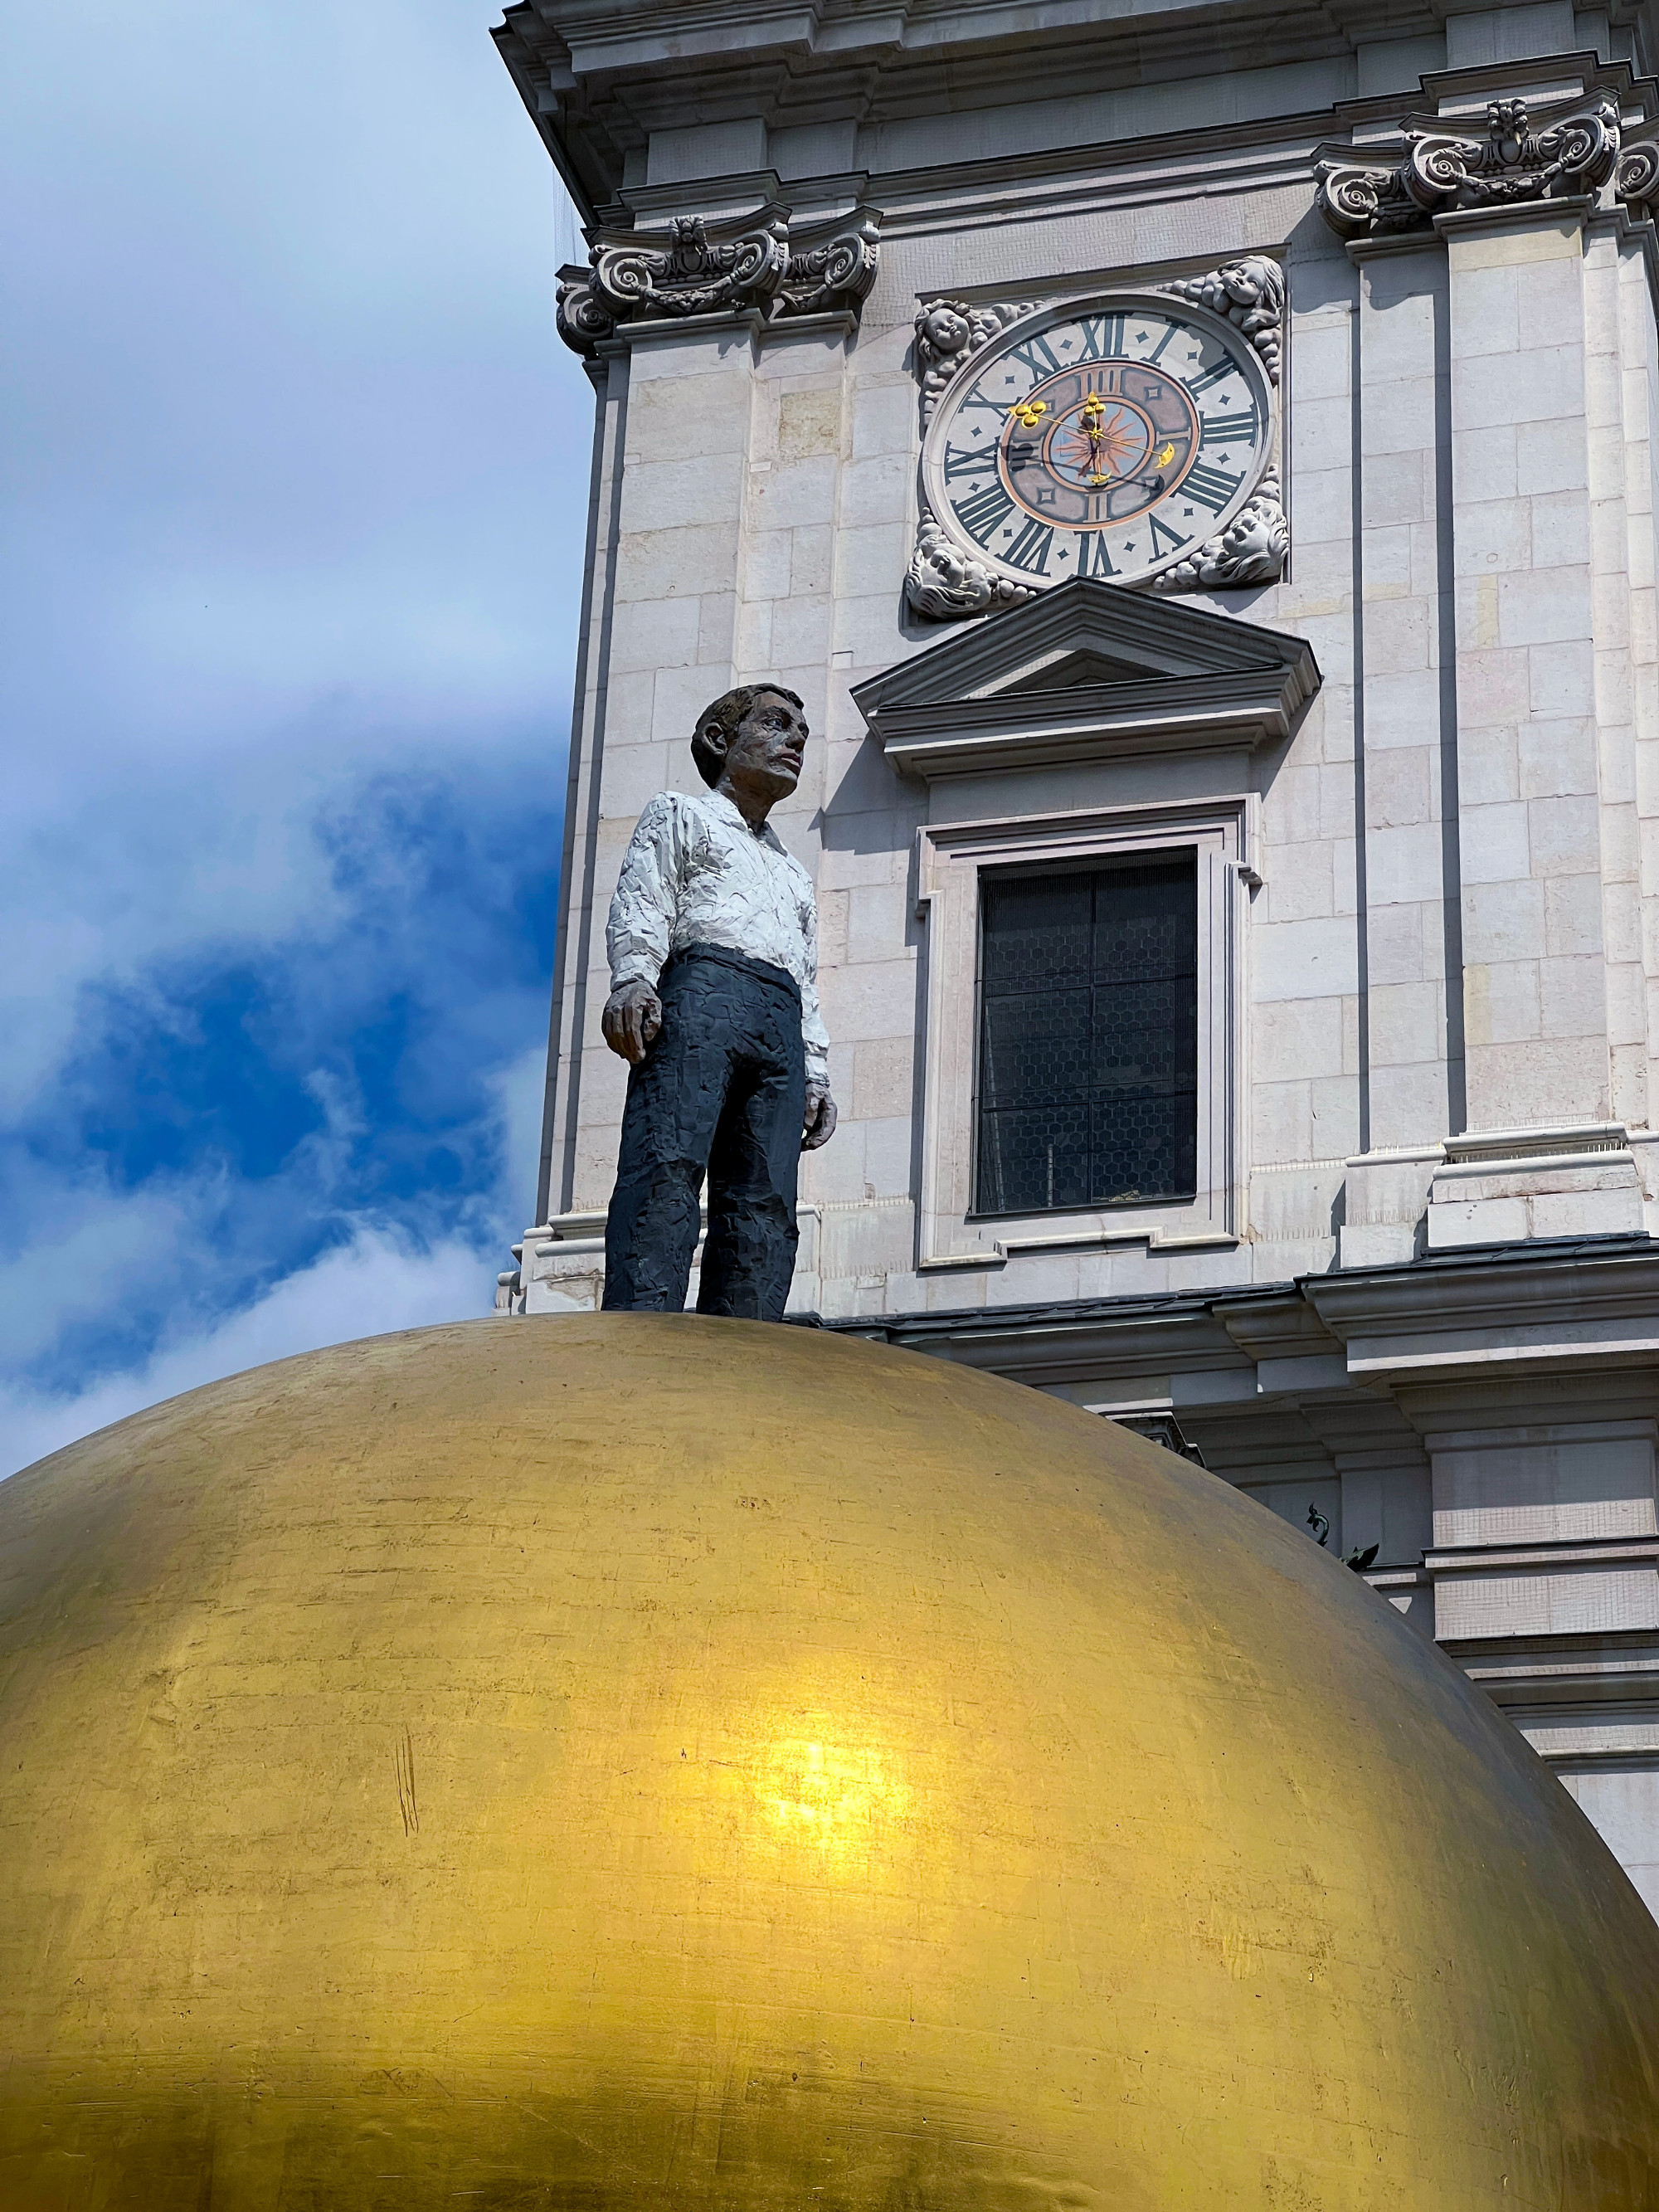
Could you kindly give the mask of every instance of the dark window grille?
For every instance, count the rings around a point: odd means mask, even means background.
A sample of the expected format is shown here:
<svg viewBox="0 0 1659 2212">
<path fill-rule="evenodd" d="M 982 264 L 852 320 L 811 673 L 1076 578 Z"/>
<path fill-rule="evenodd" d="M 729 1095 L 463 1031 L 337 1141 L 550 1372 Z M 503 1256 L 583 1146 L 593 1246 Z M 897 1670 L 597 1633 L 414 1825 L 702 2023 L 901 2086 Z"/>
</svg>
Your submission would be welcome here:
<svg viewBox="0 0 1659 2212">
<path fill-rule="evenodd" d="M 1197 945 L 1196 854 L 1188 851 L 1139 862 L 1037 875 L 988 874 L 981 882 L 976 1212 L 1025 1213 L 1146 1202 L 1194 1195 L 1196 1189 Z"/>
</svg>

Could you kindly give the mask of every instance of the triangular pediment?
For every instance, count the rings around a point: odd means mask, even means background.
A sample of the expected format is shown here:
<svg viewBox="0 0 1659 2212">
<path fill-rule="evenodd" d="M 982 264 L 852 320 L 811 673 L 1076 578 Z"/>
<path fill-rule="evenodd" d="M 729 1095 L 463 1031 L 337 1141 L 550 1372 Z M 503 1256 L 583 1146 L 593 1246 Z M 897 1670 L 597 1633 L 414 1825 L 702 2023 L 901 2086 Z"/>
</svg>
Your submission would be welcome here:
<svg viewBox="0 0 1659 2212">
<path fill-rule="evenodd" d="M 1041 660 L 1036 666 L 1000 687 L 1004 692 L 1068 689 L 1085 684 L 1139 680 L 1146 672 L 1130 662 L 1113 659 L 1091 649 L 1060 651 Z"/>
<path fill-rule="evenodd" d="M 1286 737 L 1321 682 L 1307 641 L 1203 609 L 1090 580 L 1072 579 L 1027 604 L 952 635 L 928 651 L 858 685 L 851 695 L 895 765 L 923 776 L 1143 751 L 1258 745 Z"/>
</svg>

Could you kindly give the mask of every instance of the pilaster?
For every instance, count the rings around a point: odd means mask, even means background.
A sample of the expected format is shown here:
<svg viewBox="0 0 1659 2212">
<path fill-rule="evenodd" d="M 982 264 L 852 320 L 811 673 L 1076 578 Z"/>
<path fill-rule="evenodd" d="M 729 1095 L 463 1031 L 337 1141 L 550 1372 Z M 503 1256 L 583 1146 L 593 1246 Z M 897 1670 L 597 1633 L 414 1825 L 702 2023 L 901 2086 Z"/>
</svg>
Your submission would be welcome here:
<svg viewBox="0 0 1659 2212">
<path fill-rule="evenodd" d="M 1455 675 L 1448 501 L 1449 307 L 1446 259 L 1434 235 L 1353 242 L 1349 253 L 1359 264 L 1358 458 L 1363 653 L 1362 721 L 1368 1146 L 1383 1152 L 1436 1139 L 1461 1127 L 1464 1108 Z"/>
<path fill-rule="evenodd" d="M 1605 1121 L 1609 1113 L 1609 1037 L 1602 945 L 1563 933 L 1551 884 L 1597 872 L 1595 599 L 1591 559 L 1583 205 L 1559 201 L 1443 214 L 1436 222 L 1446 240 L 1450 327 L 1452 532 L 1456 590 L 1458 777 L 1469 1127 Z"/>
</svg>

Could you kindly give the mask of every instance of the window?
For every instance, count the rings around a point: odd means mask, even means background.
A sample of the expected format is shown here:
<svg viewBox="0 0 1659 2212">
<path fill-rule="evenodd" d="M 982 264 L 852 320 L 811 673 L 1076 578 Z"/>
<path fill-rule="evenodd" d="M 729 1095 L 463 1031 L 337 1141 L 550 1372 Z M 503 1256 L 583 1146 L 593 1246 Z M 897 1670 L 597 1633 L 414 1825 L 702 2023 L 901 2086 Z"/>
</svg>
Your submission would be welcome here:
<svg viewBox="0 0 1659 2212">
<path fill-rule="evenodd" d="M 1239 1064 L 1253 799 L 1229 793 L 1054 814 L 943 821 L 919 830 L 917 896 L 927 921 L 917 1263 L 919 1273 L 1029 1267 L 1053 1257 L 1042 1294 L 1058 1296 L 1065 1255 L 1143 1242 L 1152 1254 L 1220 1249 L 1239 1241 L 1247 1174 Z"/>
<path fill-rule="evenodd" d="M 975 1208 L 978 1214 L 1020 1215 L 1193 1198 L 1198 1176 L 1198 909 L 1196 851 L 1190 849 L 1081 869 L 1023 875 L 988 870 L 981 877 Z"/>
</svg>

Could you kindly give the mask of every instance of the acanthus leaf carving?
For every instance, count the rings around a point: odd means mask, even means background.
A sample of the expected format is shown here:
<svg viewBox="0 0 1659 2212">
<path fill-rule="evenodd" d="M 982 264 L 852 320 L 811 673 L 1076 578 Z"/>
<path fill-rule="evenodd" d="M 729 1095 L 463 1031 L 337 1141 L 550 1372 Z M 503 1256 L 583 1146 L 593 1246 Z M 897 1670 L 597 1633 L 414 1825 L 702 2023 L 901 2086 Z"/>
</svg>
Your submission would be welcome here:
<svg viewBox="0 0 1659 2212">
<path fill-rule="evenodd" d="M 1346 240 L 1430 228 L 1436 216 L 1460 210 L 1492 209 L 1595 192 L 1617 172 L 1617 190 L 1626 198 L 1625 167 L 1620 165 L 1620 119 L 1617 102 L 1603 94 L 1536 127 L 1524 98 L 1498 98 L 1486 103 L 1486 136 L 1477 138 L 1448 131 L 1439 118 L 1405 118 L 1400 128 L 1407 147 L 1403 157 L 1388 167 L 1328 157 L 1317 163 L 1320 207 L 1330 226 Z"/>
</svg>

